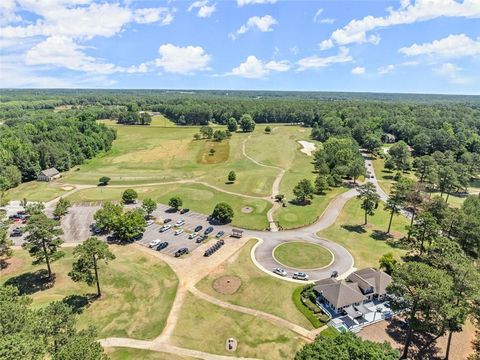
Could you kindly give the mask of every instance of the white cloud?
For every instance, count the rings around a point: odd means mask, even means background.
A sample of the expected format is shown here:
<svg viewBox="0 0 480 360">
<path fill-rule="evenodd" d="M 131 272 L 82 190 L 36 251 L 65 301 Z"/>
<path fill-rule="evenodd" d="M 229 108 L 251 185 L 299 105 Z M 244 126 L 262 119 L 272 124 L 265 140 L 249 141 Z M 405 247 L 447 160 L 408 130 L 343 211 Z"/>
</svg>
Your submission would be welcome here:
<svg viewBox="0 0 480 360">
<path fill-rule="evenodd" d="M 138 9 L 134 11 L 134 21 L 140 24 L 145 24 L 158 22 L 162 25 L 168 25 L 172 22 L 174 18 L 171 10 L 167 8 L 141 8 L 143 9 Z"/>
<path fill-rule="evenodd" d="M 241 6 L 259 4 L 273 4 L 277 2 L 277 0 L 237 0 L 237 5 L 241 7 Z"/>
<path fill-rule="evenodd" d="M 363 67 L 356 67 L 351 70 L 352 75 L 353 74 L 356 75 L 360 75 L 364 74 L 366 69 Z"/>
<path fill-rule="evenodd" d="M 197 16 L 202 18 L 206 18 L 211 16 L 216 9 L 216 4 L 209 4 L 209 0 L 201 0 L 193 2 L 190 6 L 189 5 L 188 11 L 192 11 L 194 9 L 198 9 Z"/>
<path fill-rule="evenodd" d="M 169 43 L 160 46 L 159 50 L 160 58 L 156 59 L 155 64 L 160 67 L 161 67 L 167 72 L 183 74 L 190 74 L 199 71 L 209 70 L 208 65 L 211 59 L 211 56 L 205 52 L 203 48 L 198 46 L 184 46 L 186 47 L 176 46 Z"/>
<path fill-rule="evenodd" d="M 312 68 L 320 68 L 327 67 L 333 64 L 338 63 L 343 63 L 352 61 L 353 59 L 349 54 L 349 49 L 345 47 L 340 47 L 339 54 L 326 57 L 320 57 L 316 55 L 308 57 L 301 59 L 297 62 L 298 67 L 298 71 L 303 71 Z"/>
<path fill-rule="evenodd" d="M 269 32 L 273 31 L 273 26 L 278 24 L 277 20 L 270 15 L 266 15 L 262 17 L 256 16 L 250 17 L 247 22 L 238 29 L 235 34 L 230 34 L 230 36 L 233 40 L 238 35 L 244 34 L 250 30 L 255 28 L 262 32 Z"/>
<path fill-rule="evenodd" d="M 334 45 L 332 40 L 330 39 L 326 39 L 328 40 L 323 40 L 319 45 L 320 50 L 326 50 L 332 48 Z"/>
<path fill-rule="evenodd" d="M 391 73 L 395 70 L 396 66 L 392 64 L 390 64 L 388 65 L 379 67 L 377 70 L 377 71 L 379 75 L 383 75 Z"/>
<path fill-rule="evenodd" d="M 441 76 L 446 77 L 449 82 L 462 85 L 468 84 L 471 80 L 468 78 L 461 75 L 462 68 L 459 67 L 451 63 L 445 63 L 434 69 L 434 71 Z"/>
<path fill-rule="evenodd" d="M 314 16 L 313 20 L 315 23 L 330 24 L 334 23 L 335 19 L 331 18 L 320 18 L 320 17 L 324 10 L 321 8 L 319 9 L 318 9 Z"/>
<path fill-rule="evenodd" d="M 73 42 L 70 38 L 62 36 L 53 36 L 48 38 L 44 41 L 36 45 L 26 53 L 25 60 L 27 65 L 51 65 L 59 67 L 64 67 L 71 70 L 105 74 L 122 71 L 122 69 L 110 63 L 103 63 L 92 57 L 86 55 L 82 50 L 81 46 Z"/>
<path fill-rule="evenodd" d="M 16 14 L 16 5 L 15 0 L 2 0 L 0 3 L 0 25 L 4 25 L 21 21 L 21 17 Z"/>
<path fill-rule="evenodd" d="M 266 76 L 272 72 L 284 72 L 290 70 L 290 64 L 286 61 L 271 61 L 266 63 L 252 55 L 247 57 L 246 61 L 240 64 L 239 66 L 235 68 L 229 73 L 226 75 L 231 75 L 243 77 L 248 78 L 261 78 Z"/>
<path fill-rule="evenodd" d="M 333 42 L 339 45 L 345 45 L 353 43 L 366 43 L 364 42 L 378 43 L 380 39 L 377 35 L 368 35 L 368 32 L 378 29 L 398 25 L 407 24 L 434 19 L 440 17 L 459 17 L 476 18 L 480 17 L 480 2 L 477 0 L 465 0 L 461 3 L 454 0 L 417 0 L 412 3 L 408 0 L 402 0 L 399 9 L 395 10 L 388 8 L 389 15 L 382 17 L 375 17 L 370 15 L 359 20 L 355 19 L 350 21 L 346 26 L 333 32 L 330 38 Z"/>
<path fill-rule="evenodd" d="M 427 56 L 438 56 L 448 58 L 454 58 L 470 56 L 476 56 L 480 55 L 480 41 L 473 40 L 463 33 L 458 35 L 450 35 L 447 37 L 439 40 L 435 40 L 431 43 L 417 44 L 416 43 L 409 47 L 404 47 L 398 50 L 399 52 L 405 55 L 410 56 L 429 55 Z"/>
<path fill-rule="evenodd" d="M 298 47 L 296 46 L 294 46 L 290 48 L 290 52 L 294 55 L 297 55 L 299 52 L 300 51 Z"/>
</svg>

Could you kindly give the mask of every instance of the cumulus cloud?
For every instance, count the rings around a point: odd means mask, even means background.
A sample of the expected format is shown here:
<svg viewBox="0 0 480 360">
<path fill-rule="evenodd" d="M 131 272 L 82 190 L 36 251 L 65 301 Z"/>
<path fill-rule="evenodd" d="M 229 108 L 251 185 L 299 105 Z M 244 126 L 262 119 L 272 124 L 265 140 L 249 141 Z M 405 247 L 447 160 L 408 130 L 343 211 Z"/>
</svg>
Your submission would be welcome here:
<svg viewBox="0 0 480 360">
<path fill-rule="evenodd" d="M 361 75 L 365 73 L 366 69 L 363 67 L 356 67 L 351 70 L 351 72 L 352 74 L 357 75 Z"/>
<path fill-rule="evenodd" d="M 392 64 L 390 64 L 388 65 L 379 67 L 377 70 L 377 71 L 379 75 L 383 75 L 391 73 L 395 70 L 396 66 Z"/>
<path fill-rule="evenodd" d="M 367 16 L 359 20 L 355 19 L 351 21 L 344 27 L 333 32 L 329 40 L 338 45 L 345 45 L 353 43 L 363 43 L 368 42 L 377 44 L 380 40 L 379 35 L 368 35 L 369 32 L 382 28 L 405 24 L 411 24 L 416 22 L 425 21 L 441 17 L 455 17 L 480 18 L 480 2 L 477 0 L 464 0 L 462 3 L 454 0 L 417 0 L 412 3 L 408 0 L 402 0 L 400 7 L 396 10 L 389 8 L 387 10 L 389 14 L 383 17 Z"/>
<path fill-rule="evenodd" d="M 184 46 L 186 47 L 176 46 L 169 43 L 167 44 L 161 45 L 158 51 L 161 57 L 155 60 L 156 66 L 161 67 L 166 72 L 182 74 L 190 74 L 199 71 L 209 70 L 208 65 L 211 60 L 211 55 L 207 54 L 202 47 L 196 46 Z"/>
<path fill-rule="evenodd" d="M 411 56 L 427 55 L 430 56 L 438 56 L 448 58 L 455 58 L 471 56 L 474 57 L 480 55 L 480 41 L 469 38 L 466 34 L 453 35 L 453 34 L 442 39 L 434 41 L 430 43 L 416 44 L 416 43 L 409 47 L 404 47 L 398 50 L 404 55 Z"/>
<path fill-rule="evenodd" d="M 273 61 L 265 62 L 252 55 L 247 57 L 246 61 L 242 63 L 237 67 L 232 70 L 228 75 L 238 76 L 248 78 L 262 78 L 266 76 L 272 72 L 284 72 L 290 70 L 290 64 L 286 61 Z"/>
<path fill-rule="evenodd" d="M 263 4 L 273 4 L 277 2 L 277 0 L 237 0 L 237 5 L 241 7 L 246 5 Z"/>
<path fill-rule="evenodd" d="M 168 25 L 174 20 L 173 12 L 167 8 L 143 8 L 135 10 L 133 14 L 135 22 L 142 24 L 154 23 L 158 22 L 162 25 Z"/>
<path fill-rule="evenodd" d="M 446 78 L 450 82 L 456 84 L 464 85 L 469 83 L 470 79 L 462 75 L 461 73 L 463 69 L 451 63 L 445 63 L 434 69 L 434 70 L 437 74 Z"/>
<path fill-rule="evenodd" d="M 301 59 L 297 62 L 298 67 L 298 71 L 302 71 L 313 68 L 324 68 L 336 63 L 341 63 L 350 62 L 354 59 L 349 55 L 349 49 L 345 47 L 340 47 L 338 54 L 326 57 L 320 57 L 316 55 L 308 57 Z"/>
<path fill-rule="evenodd" d="M 203 18 L 207 18 L 211 16 L 216 9 L 216 4 L 210 4 L 208 0 L 201 0 L 193 2 L 189 7 L 188 10 L 189 12 L 195 9 L 198 9 L 197 16 Z"/>
<path fill-rule="evenodd" d="M 269 32 L 273 31 L 273 26 L 278 24 L 277 20 L 270 15 L 266 15 L 262 17 L 256 16 L 250 17 L 245 24 L 240 27 L 234 34 L 230 34 L 230 37 L 234 39 L 239 35 L 245 34 L 247 32 L 255 28 L 262 32 Z"/>
</svg>

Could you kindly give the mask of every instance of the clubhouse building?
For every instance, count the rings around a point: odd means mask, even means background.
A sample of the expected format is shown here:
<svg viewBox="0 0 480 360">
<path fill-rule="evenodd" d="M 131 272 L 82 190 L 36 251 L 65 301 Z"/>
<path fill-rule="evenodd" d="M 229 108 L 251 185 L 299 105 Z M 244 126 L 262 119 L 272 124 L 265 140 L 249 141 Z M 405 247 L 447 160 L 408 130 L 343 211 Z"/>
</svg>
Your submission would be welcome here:
<svg viewBox="0 0 480 360">
<path fill-rule="evenodd" d="M 382 271 L 371 268 L 366 268 L 351 273 L 345 280 L 338 280 L 334 278 L 329 278 L 316 282 L 314 289 L 317 295 L 317 304 L 331 319 L 332 325 L 342 330 L 349 330 L 354 331 L 359 330 L 364 326 L 392 316 L 393 314 L 388 305 L 388 295 L 386 289 L 391 282 L 391 277 Z"/>
</svg>

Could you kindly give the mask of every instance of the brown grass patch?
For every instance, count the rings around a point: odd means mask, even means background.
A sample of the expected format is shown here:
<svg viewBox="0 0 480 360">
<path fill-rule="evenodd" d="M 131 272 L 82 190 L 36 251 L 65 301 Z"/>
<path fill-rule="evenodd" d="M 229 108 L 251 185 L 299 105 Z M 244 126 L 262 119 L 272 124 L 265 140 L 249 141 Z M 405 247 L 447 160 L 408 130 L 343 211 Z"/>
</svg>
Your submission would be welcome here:
<svg viewBox="0 0 480 360">
<path fill-rule="evenodd" d="M 2 269 L 0 264 L 0 273 L 2 277 L 18 271 L 24 264 L 25 263 L 23 259 L 16 257 L 12 257 L 8 259 L 2 259 L 0 260 L 6 264 L 7 265 L 3 268 Z"/>
<path fill-rule="evenodd" d="M 200 150 L 197 157 L 197 162 L 201 164 L 213 164 L 226 162 L 229 157 L 230 146 L 229 148 L 229 140 L 224 140 L 220 142 L 208 140 L 204 142 L 204 146 Z M 216 149 L 214 154 L 209 153 L 211 149 Z"/>
<path fill-rule="evenodd" d="M 219 293 L 227 295 L 231 295 L 237 292 L 240 287 L 242 283 L 241 279 L 239 277 L 235 276 L 222 276 L 214 281 L 213 285 L 212 285 L 215 291 Z"/>
</svg>

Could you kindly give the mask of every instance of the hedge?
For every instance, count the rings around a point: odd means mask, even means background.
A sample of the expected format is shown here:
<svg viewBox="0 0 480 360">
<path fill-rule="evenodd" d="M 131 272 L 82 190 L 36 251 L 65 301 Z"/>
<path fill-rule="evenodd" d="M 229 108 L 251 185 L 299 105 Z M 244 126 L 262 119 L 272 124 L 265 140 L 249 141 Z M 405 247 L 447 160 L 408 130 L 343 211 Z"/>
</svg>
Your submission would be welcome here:
<svg viewBox="0 0 480 360">
<path fill-rule="evenodd" d="M 304 288 L 303 286 L 302 286 L 295 289 L 292 296 L 292 299 L 296 307 L 310 322 L 314 328 L 318 328 L 324 325 L 324 323 L 320 321 L 310 309 L 303 304 L 301 297 L 302 292 Z"/>
</svg>

